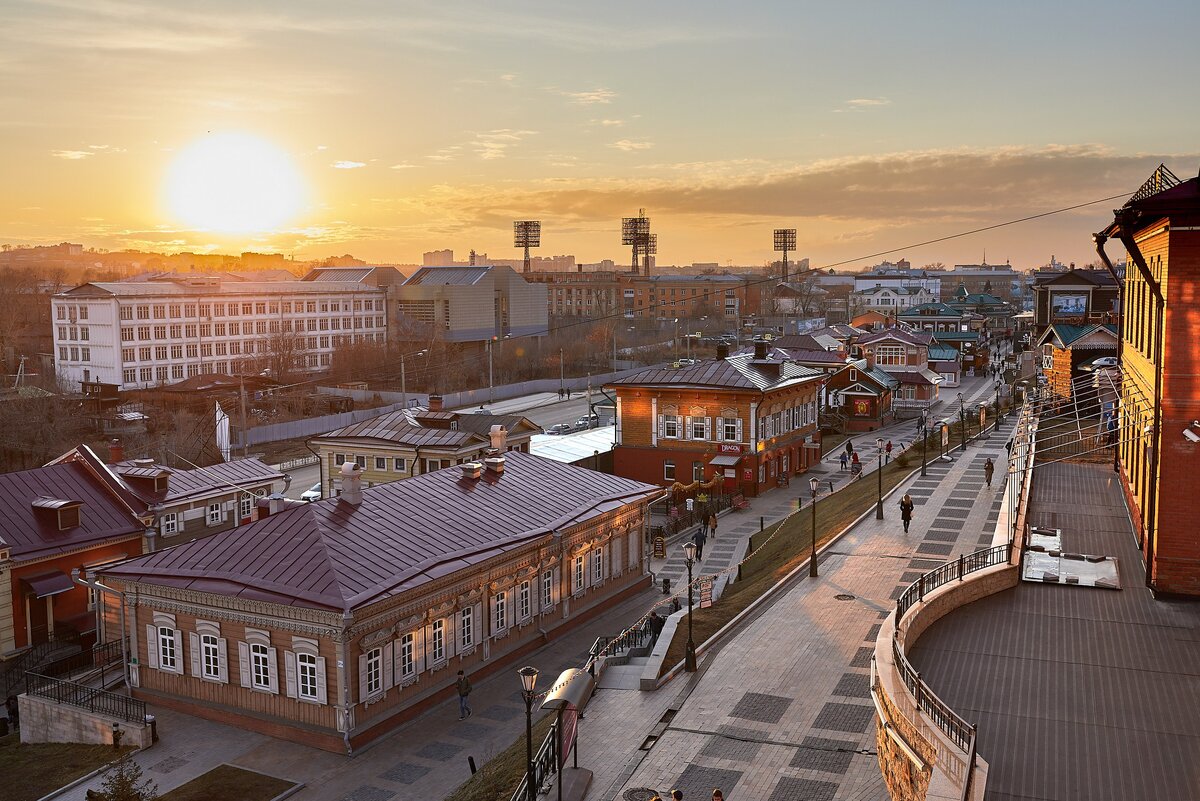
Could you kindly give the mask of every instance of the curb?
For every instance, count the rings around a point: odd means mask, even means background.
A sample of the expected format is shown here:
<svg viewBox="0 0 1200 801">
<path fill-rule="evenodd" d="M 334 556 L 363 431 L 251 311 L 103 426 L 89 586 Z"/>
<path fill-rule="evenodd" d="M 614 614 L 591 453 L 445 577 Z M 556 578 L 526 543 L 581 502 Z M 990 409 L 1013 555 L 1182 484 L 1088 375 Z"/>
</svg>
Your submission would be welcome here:
<svg viewBox="0 0 1200 801">
<path fill-rule="evenodd" d="M 99 775 L 107 771 L 119 762 L 120 757 L 107 763 L 87 774 L 78 778 L 67 784 L 41 797 L 36 801 L 50 801 L 89 781 Z M 131 756 L 145 749 L 136 749 L 130 753 Z"/>
</svg>

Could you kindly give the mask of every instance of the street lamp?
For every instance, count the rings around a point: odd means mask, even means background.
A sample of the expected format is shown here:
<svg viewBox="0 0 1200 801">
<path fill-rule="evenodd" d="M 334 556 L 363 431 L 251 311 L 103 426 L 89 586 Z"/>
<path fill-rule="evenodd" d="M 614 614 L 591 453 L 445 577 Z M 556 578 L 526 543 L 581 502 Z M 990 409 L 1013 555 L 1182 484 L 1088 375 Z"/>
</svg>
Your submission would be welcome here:
<svg viewBox="0 0 1200 801">
<path fill-rule="evenodd" d="M 922 459 L 921 476 L 926 478 L 927 458 L 927 448 L 929 411 L 926 407 L 921 413 L 922 447 Z"/>
<path fill-rule="evenodd" d="M 527 796 L 529 801 L 536 801 L 537 791 L 534 781 L 534 770 L 532 744 L 532 706 L 534 698 L 534 690 L 539 670 L 530 666 L 525 666 L 518 671 L 522 685 L 522 694 L 525 702 L 526 712 L 527 757 L 526 768 L 527 772 L 526 779 Z"/>
<path fill-rule="evenodd" d="M 687 541 L 683 546 L 688 574 L 687 598 L 688 602 L 688 636 L 685 654 L 685 671 L 694 673 L 697 669 L 695 647 L 693 639 L 692 615 L 693 609 L 692 587 L 693 569 L 697 547 L 694 541 Z"/>
<path fill-rule="evenodd" d="M 997 431 L 1001 417 L 1001 396 L 1002 382 L 997 381 L 996 388 L 996 420 L 995 424 Z"/>
<path fill-rule="evenodd" d="M 401 378 L 402 400 L 402 408 L 408 409 L 406 386 L 405 363 L 405 354 L 400 353 Z M 420 357 L 426 355 L 426 350 L 421 350 L 407 355 L 415 357 Z"/>
<path fill-rule="evenodd" d="M 884 520 L 882 501 L 882 477 L 884 440 L 878 437 L 876 441 L 877 447 L 878 466 L 877 468 L 878 486 L 876 516 L 877 520 Z"/>
<path fill-rule="evenodd" d="M 962 450 L 965 454 L 966 444 L 966 428 L 965 407 L 962 393 L 960 391 L 957 395 L 960 406 L 960 431 L 962 447 Z"/>
<path fill-rule="evenodd" d="M 810 559 L 809 574 L 812 579 L 818 577 L 817 557 L 816 548 L 817 518 L 816 512 L 817 506 L 817 495 L 820 483 L 818 478 L 814 477 L 810 479 L 812 521 L 812 547 Z"/>
<path fill-rule="evenodd" d="M 679 318 L 674 318 L 673 322 L 675 326 L 674 339 L 675 361 L 678 362 L 680 357 L 679 354 Z"/>
</svg>

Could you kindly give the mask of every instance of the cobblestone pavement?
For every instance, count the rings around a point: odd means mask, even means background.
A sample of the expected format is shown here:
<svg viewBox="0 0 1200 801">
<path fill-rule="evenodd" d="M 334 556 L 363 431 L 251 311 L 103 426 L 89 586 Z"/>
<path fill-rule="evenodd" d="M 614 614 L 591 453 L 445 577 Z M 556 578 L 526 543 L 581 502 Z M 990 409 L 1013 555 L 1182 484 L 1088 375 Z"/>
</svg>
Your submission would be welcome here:
<svg viewBox="0 0 1200 801">
<path fill-rule="evenodd" d="M 801 578 L 717 649 L 704 657 L 700 674 L 669 683 L 653 695 L 666 694 L 671 700 L 660 705 L 669 722 L 649 751 L 637 748 L 663 716 L 647 719 L 661 707 L 646 704 L 635 715 L 607 707 L 601 693 L 581 731 L 585 741 L 579 763 L 593 770 L 596 778 L 587 797 L 589 801 L 646 796 L 645 789 L 663 793 L 679 787 L 687 798 L 707 798 L 713 787 L 721 787 L 729 798 L 843 801 L 886 798 L 874 750 L 873 708 L 869 696 L 869 659 L 880 622 L 893 609 L 895 597 L 920 573 L 955 555 L 989 545 L 1000 508 L 1001 482 L 985 487 L 982 466 L 987 457 L 1000 461 L 1012 423 L 1010 419 L 992 439 L 973 444 L 951 462 L 930 464 L 927 478 L 913 477 L 885 502 L 885 521 L 867 517 L 821 557 L 819 579 Z M 896 506 L 904 490 L 911 494 L 917 507 L 909 534 L 903 533 Z M 587 740 L 623 745 L 598 754 L 587 752 Z M 757 500 L 752 511 L 756 524 L 760 506 Z"/>
</svg>

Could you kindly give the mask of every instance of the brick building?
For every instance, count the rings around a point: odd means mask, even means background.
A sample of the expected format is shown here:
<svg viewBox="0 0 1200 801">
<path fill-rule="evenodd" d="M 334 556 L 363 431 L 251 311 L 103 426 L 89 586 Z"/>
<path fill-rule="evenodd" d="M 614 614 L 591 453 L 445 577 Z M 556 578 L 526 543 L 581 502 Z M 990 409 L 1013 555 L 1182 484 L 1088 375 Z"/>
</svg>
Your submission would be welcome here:
<svg viewBox="0 0 1200 801">
<path fill-rule="evenodd" d="M 1200 177 L 1181 182 L 1161 166 L 1123 208 L 1116 210 L 1113 223 L 1096 236 L 1102 258 L 1109 262 L 1103 246 L 1108 239 L 1118 239 L 1129 255 L 1123 283 L 1121 342 L 1122 381 L 1120 471 L 1147 569 L 1147 584 L 1156 591 L 1200 596 L 1200 539 L 1197 535 L 1195 500 L 1200 491 L 1200 443 L 1184 433 L 1200 434 L 1193 422 L 1200 418 L 1200 347 Z"/>
<path fill-rule="evenodd" d="M 1072 394 L 1072 380 L 1080 374 L 1080 366 L 1099 357 L 1116 355 L 1119 335 L 1115 326 L 1107 325 L 1050 325 L 1036 343 L 1040 353 L 1040 367 L 1047 380 L 1050 392 L 1061 398 L 1070 398 Z"/>
<path fill-rule="evenodd" d="M 683 368 L 650 368 L 607 385 L 617 396 L 617 423 L 614 473 L 661 486 L 724 475 L 724 491 L 755 495 L 802 472 L 819 459 L 818 398 L 825 374 L 794 363 L 759 339 L 753 353 L 728 356 L 724 347 L 718 349 L 718 358 Z"/>
<path fill-rule="evenodd" d="M 186 712 L 329 750 L 351 752 L 453 694 L 458 669 L 474 680 L 506 666 L 617 601 L 647 587 L 644 544 L 647 505 L 661 495 L 659 488 L 514 451 L 488 458 L 487 463 L 458 466 L 363 490 L 357 465 L 344 465 L 341 496 L 285 509 L 251 525 L 101 570 L 107 625 L 118 625 L 118 606 L 124 605 L 135 696 Z"/>
<path fill-rule="evenodd" d="M 898 382 L 899 386 L 895 388 L 891 407 L 895 410 L 929 408 L 938 398 L 938 387 L 942 382 L 942 376 L 930 368 L 930 346 L 933 334 L 925 332 L 912 332 L 893 327 L 869 334 L 858 340 L 857 345 L 865 355 L 867 364 L 888 373 Z"/>
<path fill-rule="evenodd" d="M 844 431 L 873 431 L 890 422 L 894 413 L 893 405 L 896 393 L 900 390 L 900 380 L 876 365 L 872 353 L 867 358 L 855 360 L 829 376 L 826 388 L 830 414 Z"/>
</svg>

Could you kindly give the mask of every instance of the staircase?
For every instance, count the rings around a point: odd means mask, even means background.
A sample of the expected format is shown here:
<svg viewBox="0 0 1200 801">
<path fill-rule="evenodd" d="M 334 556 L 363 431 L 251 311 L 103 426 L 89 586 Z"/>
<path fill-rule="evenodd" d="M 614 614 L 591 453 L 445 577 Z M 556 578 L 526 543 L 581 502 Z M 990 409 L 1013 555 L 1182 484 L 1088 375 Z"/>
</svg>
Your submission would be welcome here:
<svg viewBox="0 0 1200 801">
<path fill-rule="evenodd" d="M 24 676 L 27 671 L 37 672 L 40 668 L 49 663 L 82 652 L 78 634 L 72 631 L 56 634 L 55 638 L 32 647 L 16 658 L 0 665 L 0 699 L 24 692 Z"/>
</svg>

